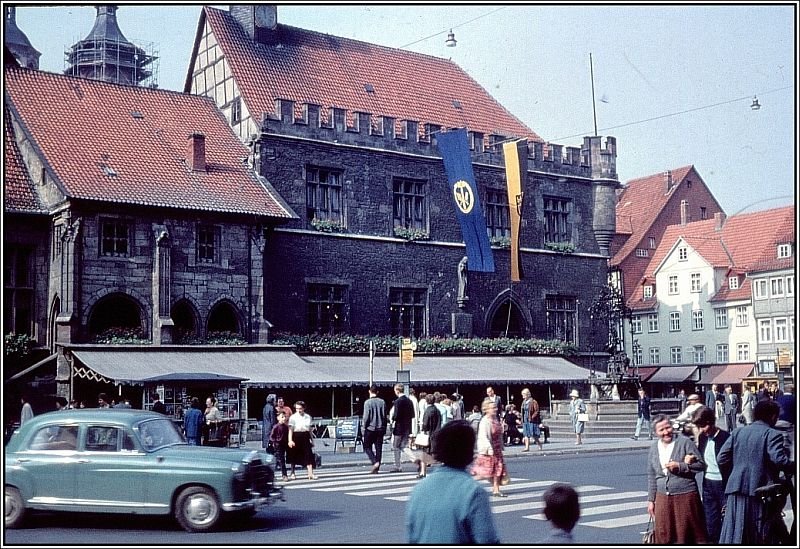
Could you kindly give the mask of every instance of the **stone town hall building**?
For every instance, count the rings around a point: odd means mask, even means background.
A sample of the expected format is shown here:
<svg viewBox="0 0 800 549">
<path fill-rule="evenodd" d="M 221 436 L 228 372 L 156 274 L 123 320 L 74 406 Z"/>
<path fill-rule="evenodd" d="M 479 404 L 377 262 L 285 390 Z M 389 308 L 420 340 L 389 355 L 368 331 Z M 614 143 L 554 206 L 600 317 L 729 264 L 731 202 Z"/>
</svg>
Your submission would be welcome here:
<svg viewBox="0 0 800 549">
<path fill-rule="evenodd" d="M 607 280 L 608 247 L 615 231 L 616 145 L 614 138 L 586 137 L 579 148 L 547 143 L 494 100 L 485 89 L 451 61 L 279 24 L 276 6 L 261 4 L 202 9 L 183 93 L 122 84 L 52 73 L 6 64 L 4 118 L 6 149 L 5 249 L 8 298 L 3 332 L 30 333 L 50 351 L 87 342 L 109 329 L 127 328 L 155 345 L 190 342 L 217 331 L 234 332 L 248 343 L 267 343 L 272 332 L 378 334 L 412 337 L 465 335 L 535 337 L 573 342 L 584 352 L 603 349 L 606 329 L 592 325 L 587 309 Z M 474 171 L 493 248 L 495 273 L 469 272 L 467 299 L 458 300 L 458 265 L 465 252 L 437 142 L 437 132 L 464 127 L 468 130 Z M 509 213 L 501 142 L 519 138 L 528 139 L 527 171 L 523 176 L 522 281 L 510 284 Z M 115 24 L 115 9 L 99 8 L 94 33 Z M 67 359 L 58 355 L 62 394 Z M 99 34 L 80 43 L 103 42 Z M 502 369 L 502 361 L 485 366 Z"/>
</svg>

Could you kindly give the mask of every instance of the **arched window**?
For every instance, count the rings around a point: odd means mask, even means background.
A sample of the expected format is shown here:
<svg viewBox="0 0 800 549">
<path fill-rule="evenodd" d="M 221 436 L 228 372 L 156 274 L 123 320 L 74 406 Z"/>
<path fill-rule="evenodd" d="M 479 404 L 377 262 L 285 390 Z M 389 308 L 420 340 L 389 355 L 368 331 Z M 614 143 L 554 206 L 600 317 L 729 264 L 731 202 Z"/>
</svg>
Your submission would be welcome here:
<svg viewBox="0 0 800 549">
<path fill-rule="evenodd" d="M 489 325 L 489 335 L 494 338 L 499 337 L 521 338 L 526 336 L 528 330 L 527 323 L 517 304 L 507 298 L 504 302 L 497 306 L 491 318 Z"/>
<path fill-rule="evenodd" d="M 101 298 L 94 306 L 89 316 L 88 327 L 90 338 L 96 340 L 102 338 L 146 339 L 142 321 L 143 315 L 139 305 L 133 298 L 121 293 L 114 293 Z"/>
<path fill-rule="evenodd" d="M 236 335 L 241 337 L 241 327 L 237 310 L 230 302 L 223 301 L 215 305 L 210 311 L 207 326 L 207 338 L 213 338 L 215 335 L 228 334 Z"/>
<path fill-rule="evenodd" d="M 170 315 L 174 323 L 173 334 L 173 341 L 178 344 L 182 344 L 190 343 L 194 340 L 199 340 L 200 337 L 199 330 L 198 316 L 192 304 L 187 299 L 181 299 L 173 305 Z"/>
</svg>

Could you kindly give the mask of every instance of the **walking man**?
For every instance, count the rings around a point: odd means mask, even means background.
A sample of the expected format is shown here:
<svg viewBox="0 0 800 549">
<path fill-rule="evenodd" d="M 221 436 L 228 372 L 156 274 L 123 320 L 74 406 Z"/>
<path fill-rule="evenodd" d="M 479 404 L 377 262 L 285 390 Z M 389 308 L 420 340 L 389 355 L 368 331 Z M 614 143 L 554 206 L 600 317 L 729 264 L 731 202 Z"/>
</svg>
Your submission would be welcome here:
<svg viewBox="0 0 800 549">
<path fill-rule="evenodd" d="M 408 456 L 411 462 L 415 462 L 416 458 L 409 446 L 409 440 L 412 429 L 412 422 L 416 416 L 414 407 L 411 401 L 404 393 L 404 385 L 398 382 L 394 387 L 394 391 L 397 397 L 394 403 L 394 422 L 392 442 L 392 447 L 394 455 L 394 467 L 391 472 L 401 472 L 401 451 Z"/>
<path fill-rule="evenodd" d="M 647 426 L 647 430 L 649 439 L 652 440 L 652 433 L 650 423 L 650 397 L 646 395 L 645 389 L 640 387 L 638 390 L 637 413 L 637 419 L 635 432 L 631 439 L 638 440 L 641 430 L 643 424 Z"/>
<path fill-rule="evenodd" d="M 386 416 L 385 401 L 377 396 L 377 387 L 373 383 L 369 388 L 369 398 L 365 401 L 364 406 L 362 422 L 363 428 L 363 448 L 372 465 L 370 474 L 377 474 L 381 465 L 383 440 L 386 432 Z"/>
<path fill-rule="evenodd" d="M 726 385 L 724 389 L 724 413 L 728 433 L 732 432 L 736 424 L 736 418 L 739 401 L 738 395 L 733 393 L 731 385 Z"/>
<path fill-rule="evenodd" d="M 695 422 L 699 430 L 698 449 L 706 464 L 702 485 L 702 499 L 706 522 L 709 543 L 715 544 L 719 543 L 723 514 L 726 503 L 725 488 L 731 469 L 730 465 L 721 468 L 717 461 L 717 456 L 723 445 L 730 435 L 716 426 L 716 418 L 713 410 L 703 407 L 700 411 Z M 686 462 L 690 463 L 694 461 L 694 455 Z"/>
</svg>

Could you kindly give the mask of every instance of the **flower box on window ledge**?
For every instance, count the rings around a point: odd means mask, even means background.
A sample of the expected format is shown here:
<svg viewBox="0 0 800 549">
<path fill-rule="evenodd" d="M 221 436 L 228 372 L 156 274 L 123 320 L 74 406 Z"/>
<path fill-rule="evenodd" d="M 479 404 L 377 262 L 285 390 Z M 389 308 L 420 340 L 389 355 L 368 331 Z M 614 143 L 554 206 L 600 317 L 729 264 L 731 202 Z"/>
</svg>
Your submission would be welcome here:
<svg viewBox="0 0 800 549">
<path fill-rule="evenodd" d="M 410 241 L 427 240 L 430 238 L 429 234 L 425 231 L 421 229 L 407 228 L 405 227 L 395 226 L 393 230 L 395 235 L 400 238 Z"/>
<path fill-rule="evenodd" d="M 345 232 L 345 227 L 340 221 L 319 219 L 314 218 L 311 220 L 311 224 L 317 231 L 329 233 L 336 233 Z"/>
<path fill-rule="evenodd" d="M 494 236 L 496 237 L 490 237 L 490 245 L 496 247 L 507 249 L 511 247 L 511 239 L 508 237 L 500 237 Z"/>
<path fill-rule="evenodd" d="M 548 242 L 544 244 L 546 249 L 560 253 L 567 254 L 575 252 L 575 247 L 573 243 L 567 242 Z"/>
</svg>

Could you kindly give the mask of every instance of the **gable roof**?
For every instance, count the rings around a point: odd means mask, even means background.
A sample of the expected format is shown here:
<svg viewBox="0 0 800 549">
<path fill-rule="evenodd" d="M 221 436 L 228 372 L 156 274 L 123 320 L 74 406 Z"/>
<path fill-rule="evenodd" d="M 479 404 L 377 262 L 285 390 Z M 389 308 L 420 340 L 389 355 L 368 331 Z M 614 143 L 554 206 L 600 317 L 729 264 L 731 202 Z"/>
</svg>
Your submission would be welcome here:
<svg viewBox="0 0 800 549">
<path fill-rule="evenodd" d="M 710 219 L 679 225 L 668 226 L 662 239 L 649 264 L 646 274 L 653 277 L 680 237 L 685 240 L 712 265 L 716 267 L 731 267 L 740 272 L 745 272 L 759 265 L 765 254 L 776 257 L 778 236 L 783 238 L 788 226 L 794 227 L 795 206 L 788 206 L 773 209 L 736 215 L 726 219 L 720 229 L 716 228 L 718 219 Z M 790 265 L 794 258 L 788 258 Z"/>
<path fill-rule="evenodd" d="M 41 155 L 56 183 L 67 198 L 151 206 L 247 214 L 283 219 L 296 217 L 271 186 L 256 176 L 244 163 L 249 151 L 238 139 L 212 101 L 201 97 L 163 90 L 114 84 L 82 78 L 6 66 L 4 83 L 7 103 L 16 119 Z M 205 135 L 206 171 L 192 171 L 187 165 L 188 136 L 199 131 Z"/>
<path fill-rule="evenodd" d="M 659 214 L 690 172 L 696 173 L 693 165 L 670 170 L 673 184 L 668 190 L 664 172 L 628 181 L 618 196 L 616 211 L 616 232 L 620 234 L 630 234 L 629 238 L 623 244 L 613 255 L 610 261 L 610 265 L 619 265 L 638 245 L 658 218 Z"/>
<path fill-rule="evenodd" d="M 43 214 L 48 212 L 42 204 L 35 191 L 28 171 L 23 161 L 22 156 L 14 136 L 14 132 L 9 111 L 5 108 L 3 114 L 4 138 L 4 165 L 3 169 L 4 189 L 4 212 Z"/>
<path fill-rule="evenodd" d="M 276 98 L 369 113 L 374 115 L 441 125 L 446 128 L 466 127 L 472 131 L 542 140 L 534 132 L 508 111 L 462 69 L 451 61 L 417 53 L 306 30 L 281 24 L 276 27 L 280 38 L 279 47 L 256 44 L 228 12 L 206 6 L 202 12 L 198 29 L 207 21 L 231 69 L 245 104 L 257 121 L 265 113 L 274 113 Z M 187 78 L 186 91 L 190 89 L 193 57 Z M 367 84 L 372 86 L 373 92 L 366 91 Z"/>
</svg>

